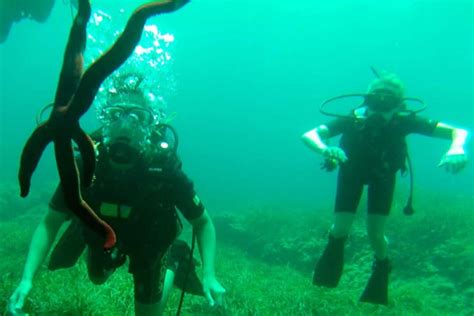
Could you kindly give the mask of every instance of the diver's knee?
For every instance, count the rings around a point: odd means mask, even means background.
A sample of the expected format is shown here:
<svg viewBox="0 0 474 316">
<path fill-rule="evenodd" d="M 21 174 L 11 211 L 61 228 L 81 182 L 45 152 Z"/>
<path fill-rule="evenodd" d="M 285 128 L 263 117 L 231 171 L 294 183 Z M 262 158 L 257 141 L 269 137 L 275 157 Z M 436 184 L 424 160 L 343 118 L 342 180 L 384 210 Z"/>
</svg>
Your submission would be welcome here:
<svg viewBox="0 0 474 316">
<path fill-rule="evenodd" d="M 140 304 L 145 310 L 154 306 L 158 307 L 163 295 L 164 273 L 165 267 L 161 266 L 158 270 L 154 269 L 151 270 L 147 269 L 142 269 L 138 271 L 133 274 L 134 284 L 134 294 L 135 302 Z M 156 313 L 151 314 L 155 315 Z"/>
<path fill-rule="evenodd" d="M 154 291 L 151 293 L 146 289 L 142 287 L 138 288 L 135 288 L 135 315 L 162 315 L 165 307 L 166 302 L 162 298 L 162 292 L 158 291 Z"/>
</svg>

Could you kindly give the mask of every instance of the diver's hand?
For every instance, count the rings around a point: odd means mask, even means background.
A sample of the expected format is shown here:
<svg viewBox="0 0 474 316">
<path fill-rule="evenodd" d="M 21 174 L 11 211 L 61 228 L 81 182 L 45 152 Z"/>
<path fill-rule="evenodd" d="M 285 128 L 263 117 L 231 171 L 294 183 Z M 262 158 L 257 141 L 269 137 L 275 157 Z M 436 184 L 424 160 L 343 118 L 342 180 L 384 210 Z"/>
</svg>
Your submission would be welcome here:
<svg viewBox="0 0 474 316">
<path fill-rule="evenodd" d="M 466 165 L 468 160 L 467 156 L 462 148 L 455 148 L 457 149 L 452 149 L 447 152 L 442 158 L 439 164 L 438 163 L 438 167 L 444 167 L 446 171 L 455 174 L 462 170 Z"/>
<path fill-rule="evenodd" d="M 322 152 L 323 158 L 324 156 L 324 161 L 321 166 L 321 169 L 328 171 L 332 171 L 336 169 L 340 164 L 346 162 L 348 159 L 345 153 L 341 148 L 333 146 L 334 147 L 326 147 Z"/>
<path fill-rule="evenodd" d="M 210 306 L 212 306 L 219 305 L 219 306 L 223 305 L 223 297 L 226 291 L 221 284 L 217 281 L 215 277 L 210 276 L 208 277 L 204 277 L 203 280 L 203 288 L 204 294 L 208 301 Z"/>
<path fill-rule="evenodd" d="M 31 281 L 21 281 L 20 285 L 17 288 L 11 296 L 8 303 L 8 314 L 11 315 L 28 315 L 22 311 L 25 299 L 29 293 L 32 287 L 32 285 Z"/>
</svg>

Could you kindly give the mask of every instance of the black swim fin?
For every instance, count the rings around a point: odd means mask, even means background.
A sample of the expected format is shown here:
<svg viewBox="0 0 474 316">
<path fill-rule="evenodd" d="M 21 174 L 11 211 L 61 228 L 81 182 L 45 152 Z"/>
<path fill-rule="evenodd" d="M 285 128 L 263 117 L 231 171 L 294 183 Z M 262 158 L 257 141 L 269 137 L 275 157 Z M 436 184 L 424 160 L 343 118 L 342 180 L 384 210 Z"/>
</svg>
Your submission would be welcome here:
<svg viewBox="0 0 474 316">
<path fill-rule="evenodd" d="M 347 238 L 346 237 L 340 238 L 336 238 L 330 235 L 329 234 L 329 239 L 325 249 L 322 255 L 316 265 L 313 276 L 313 284 L 315 285 L 333 288 L 337 287 L 339 281 L 342 274 L 344 262 L 344 245 Z"/>
<path fill-rule="evenodd" d="M 191 269 L 188 273 L 188 268 L 187 264 L 181 264 L 176 272 L 174 282 L 174 286 L 181 290 L 185 289 L 185 292 L 191 294 L 200 296 L 204 296 L 203 287 L 202 283 L 199 278 L 195 269 L 194 265 L 192 265 Z"/>
<path fill-rule="evenodd" d="M 203 287 L 202 283 L 199 278 L 196 271 L 196 263 L 192 255 L 191 249 L 187 243 L 181 240 L 176 240 L 171 247 L 168 255 L 167 268 L 175 272 L 174 286 L 181 290 L 185 289 L 185 292 L 195 295 L 204 296 Z"/>
<path fill-rule="evenodd" d="M 375 304 L 388 305 L 388 294 L 389 274 L 391 270 L 391 265 L 389 260 L 390 259 L 386 258 L 382 260 L 375 259 L 372 270 L 372 274 L 360 299 L 361 302 L 365 302 Z"/>
</svg>

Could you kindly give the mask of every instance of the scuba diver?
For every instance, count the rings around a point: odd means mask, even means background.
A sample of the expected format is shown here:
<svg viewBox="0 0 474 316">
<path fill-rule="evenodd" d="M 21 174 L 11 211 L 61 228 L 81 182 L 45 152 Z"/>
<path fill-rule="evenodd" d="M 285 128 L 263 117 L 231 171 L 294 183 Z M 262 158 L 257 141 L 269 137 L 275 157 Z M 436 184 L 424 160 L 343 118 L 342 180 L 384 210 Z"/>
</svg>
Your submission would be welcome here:
<svg viewBox="0 0 474 316">
<path fill-rule="evenodd" d="M 95 209 L 100 217 L 109 223 L 117 234 L 117 246 L 110 252 L 103 252 L 103 241 L 98 235 L 80 222 L 67 207 L 59 185 L 49 203 L 49 209 L 33 235 L 21 282 L 10 298 L 9 310 L 12 315 L 21 314 L 25 299 L 31 289 L 33 279 L 51 247 L 62 224 L 69 219 L 71 222 L 54 248 L 48 266 L 50 270 L 73 266 L 85 249 L 89 279 L 95 284 L 103 284 L 115 270 L 129 259 L 128 270 L 133 276 L 136 315 L 160 315 L 165 303 L 162 299 L 166 269 L 173 273 L 176 285 L 182 278 L 183 266 L 188 272 L 187 292 L 205 296 L 211 305 L 220 303 L 225 290 L 216 279 L 214 265 L 216 243 L 215 230 L 212 220 L 194 189 L 194 185 L 182 170 L 182 164 L 177 154 L 177 136 L 173 128 L 164 122 L 163 113 L 157 109 L 140 86 L 144 77 L 134 74 L 122 74 L 114 77 L 113 87 L 108 90 L 106 101 L 98 110 L 98 118 L 102 125 L 99 130 L 91 134 L 96 146 L 96 169 L 94 182 L 89 188 L 82 188 L 84 200 Z M 201 256 L 203 276 L 202 285 L 195 274 L 192 257 L 184 244 L 175 241 L 182 228 L 177 210 L 191 223 Z M 80 158 L 77 165 L 81 167 Z"/>
<path fill-rule="evenodd" d="M 18 22 L 24 19 L 31 19 L 41 23 L 45 22 L 51 13 L 55 0 L 0 0 L 0 43 L 4 42 L 7 38 L 13 23 Z"/>
<path fill-rule="evenodd" d="M 467 131 L 441 122 L 421 117 L 416 114 L 421 111 L 408 110 L 407 105 L 412 101 L 424 104 L 420 99 L 405 98 L 403 84 L 394 74 L 386 74 L 380 75 L 372 68 L 377 78 L 369 85 L 367 94 L 345 95 L 329 99 L 321 107 L 321 112 L 338 117 L 303 134 L 301 139 L 310 149 L 324 157 L 322 168 L 330 172 L 339 167 L 335 205 L 335 215 L 334 222 L 329 232 L 329 240 L 315 267 L 312 284 L 330 288 L 336 287 L 343 272 L 344 258 L 344 245 L 351 228 L 364 186 L 368 187 L 368 197 L 367 234 L 374 253 L 372 272 L 360 301 L 384 305 L 388 305 L 388 286 L 391 267 L 387 252 L 388 243 L 385 234 L 385 226 L 391 208 L 395 185 L 397 170 L 405 171 L 405 161 L 410 167 L 410 162 L 407 156 L 406 136 L 413 133 L 421 134 L 426 136 L 451 140 L 451 146 L 437 166 L 444 167 L 448 172 L 457 173 L 466 166 L 467 158 L 464 148 L 468 135 Z M 335 100 L 359 96 L 364 101 L 348 115 L 333 114 L 324 110 L 325 105 Z M 331 138 L 342 134 L 339 146 L 329 146 L 326 142 Z M 413 213 L 411 195 L 404 211 L 408 215 Z"/>
</svg>

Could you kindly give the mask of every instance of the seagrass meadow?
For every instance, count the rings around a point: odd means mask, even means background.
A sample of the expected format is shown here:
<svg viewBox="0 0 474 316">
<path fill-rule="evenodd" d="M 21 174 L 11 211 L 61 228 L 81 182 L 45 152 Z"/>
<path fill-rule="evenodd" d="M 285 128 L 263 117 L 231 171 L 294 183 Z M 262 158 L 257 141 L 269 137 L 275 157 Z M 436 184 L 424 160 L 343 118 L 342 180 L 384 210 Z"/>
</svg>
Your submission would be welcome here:
<svg viewBox="0 0 474 316">
<path fill-rule="evenodd" d="M 372 255 L 367 245 L 363 217 L 359 217 L 349 238 L 344 274 L 337 289 L 324 289 L 311 285 L 311 274 L 316 258 L 324 247 L 331 216 L 306 210 L 286 209 L 264 205 L 250 205 L 239 212 L 220 213 L 213 216 L 218 235 L 217 274 L 226 289 L 225 308 L 210 308 L 202 297 L 186 295 L 182 315 L 471 315 L 474 311 L 474 252 L 472 236 L 473 227 L 471 209 L 465 209 L 473 202 L 460 199 L 447 210 L 444 206 L 450 199 L 446 197 L 425 195 L 424 201 L 417 202 L 417 213 L 410 218 L 395 212 L 387 232 L 391 247 L 390 254 L 394 267 L 391 276 L 389 305 L 387 307 L 361 303 L 358 300 L 370 271 Z M 84 261 L 82 258 L 75 267 L 54 272 L 48 271 L 45 265 L 40 269 L 32 291 L 25 304 L 25 312 L 36 315 L 133 315 L 133 285 L 131 276 L 123 266 L 102 286 L 93 285 L 88 279 Z M 40 203 L 47 195 L 36 194 L 29 202 L 15 198 L 16 186 L 3 184 L 0 193 L 0 233 L 2 240 L 0 247 L 0 295 L 3 299 L 0 308 L 5 309 L 7 299 L 18 283 L 32 233 L 44 210 L 45 203 Z M 174 316 L 179 299 L 180 291 L 174 289 L 165 314 Z M 185 230 L 183 239 L 189 239 L 189 231 Z M 194 256 L 199 260 L 197 251 Z"/>
</svg>

